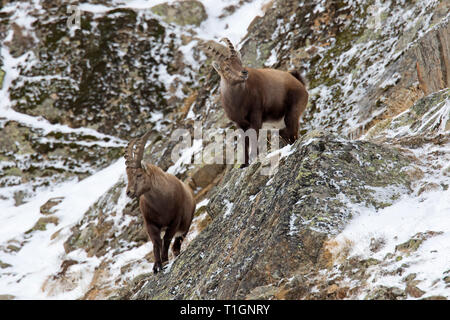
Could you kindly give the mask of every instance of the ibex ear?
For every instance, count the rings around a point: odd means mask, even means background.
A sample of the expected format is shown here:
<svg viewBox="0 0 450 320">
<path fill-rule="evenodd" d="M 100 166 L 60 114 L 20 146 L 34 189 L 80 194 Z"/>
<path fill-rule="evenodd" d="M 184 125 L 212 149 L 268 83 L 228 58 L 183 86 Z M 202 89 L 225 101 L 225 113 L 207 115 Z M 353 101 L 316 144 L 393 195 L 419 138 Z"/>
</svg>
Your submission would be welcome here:
<svg viewBox="0 0 450 320">
<path fill-rule="evenodd" d="M 147 165 L 144 161 L 141 165 L 145 172 L 150 175 L 152 173 L 150 173 Z"/>
<path fill-rule="evenodd" d="M 212 64 L 213 68 L 220 74 L 220 68 L 219 64 L 215 61 L 213 61 Z"/>
</svg>

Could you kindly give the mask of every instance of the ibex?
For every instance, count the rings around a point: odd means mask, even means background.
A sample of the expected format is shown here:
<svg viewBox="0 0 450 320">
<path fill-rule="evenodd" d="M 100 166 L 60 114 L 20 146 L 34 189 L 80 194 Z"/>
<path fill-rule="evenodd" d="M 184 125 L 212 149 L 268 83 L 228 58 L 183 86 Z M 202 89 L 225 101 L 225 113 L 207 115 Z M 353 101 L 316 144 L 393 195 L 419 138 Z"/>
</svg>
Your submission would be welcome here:
<svg viewBox="0 0 450 320">
<path fill-rule="evenodd" d="M 166 173 L 158 167 L 147 163 L 141 164 L 145 145 L 150 132 L 148 132 L 139 139 L 137 138 L 130 141 L 125 151 L 126 167 L 126 171 L 128 179 L 128 186 L 125 194 L 131 198 L 139 198 L 139 205 L 144 221 L 147 232 L 153 244 L 154 260 L 153 272 L 156 273 L 162 269 L 164 265 L 168 263 L 168 251 L 172 238 L 175 237 L 174 243 L 172 247 L 172 251 L 175 257 L 179 255 L 182 242 L 186 236 L 191 224 L 196 206 L 192 192 L 190 188 L 173 175 Z M 165 233 L 161 241 L 161 232 Z"/>
<path fill-rule="evenodd" d="M 239 55 L 228 38 L 220 39 L 227 44 L 227 48 L 223 49 L 209 45 L 204 47 L 214 58 L 212 65 L 221 77 L 221 99 L 222 105 L 228 118 L 236 123 L 238 127 L 245 131 L 253 128 L 258 134 L 264 122 L 272 122 L 284 119 L 285 127 L 280 131 L 280 135 L 287 143 L 291 144 L 298 138 L 299 120 L 307 105 L 308 99 L 308 93 L 305 87 L 305 82 L 298 71 L 287 72 L 268 68 L 261 69 L 247 68 L 243 66 Z M 249 164 L 248 143 L 246 139 L 245 144 L 245 165 Z"/>
</svg>

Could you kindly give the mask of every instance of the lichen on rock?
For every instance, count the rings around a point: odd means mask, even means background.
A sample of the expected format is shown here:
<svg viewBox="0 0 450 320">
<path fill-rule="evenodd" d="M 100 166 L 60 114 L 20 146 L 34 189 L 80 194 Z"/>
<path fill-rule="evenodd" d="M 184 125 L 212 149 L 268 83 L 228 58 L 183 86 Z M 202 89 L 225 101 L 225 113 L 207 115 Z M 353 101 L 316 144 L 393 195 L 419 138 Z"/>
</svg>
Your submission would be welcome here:
<svg viewBox="0 0 450 320">
<path fill-rule="evenodd" d="M 151 11 L 158 15 L 162 16 L 164 21 L 168 23 L 174 23 L 183 26 L 189 25 L 198 26 L 207 18 L 207 15 L 204 7 L 202 3 L 198 1 L 194 0 L 189 0 L 187 1 L 176 1 L 170 4 L 164 3 L 157 5 L 151 8 Z"/>
</svg>

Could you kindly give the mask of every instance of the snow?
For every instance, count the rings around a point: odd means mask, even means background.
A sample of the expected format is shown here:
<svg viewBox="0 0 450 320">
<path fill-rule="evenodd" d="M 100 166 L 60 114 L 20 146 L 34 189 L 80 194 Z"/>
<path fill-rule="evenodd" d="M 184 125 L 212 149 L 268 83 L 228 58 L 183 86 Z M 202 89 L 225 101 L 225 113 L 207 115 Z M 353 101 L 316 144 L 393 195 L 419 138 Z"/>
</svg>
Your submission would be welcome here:
<svg viewBox="0 0 450 320">
<path fill-rule="evenodd" d="M 134 262 L 140 262 L 132 268 L 131 271 L 126 274 L 126 277 L 129 281 L 140 274 L 147 272 L 153 268 L 153 264 L 146 261 L 144 258 L 148 253 L 152 251 L 153 247 L 150 241 L 140 246 L 129 250 L 127 250 L 122 253 L 115 256 L 111 260 L 114 262 L 109 266 L 112 279 L 119 278 L 123 272 L 122 267 L 127 264 Z"/>
<path fill-rule="evenodd" d="M 70 228 L 80 220 L 91 205 L 110 188 L 115 184 L 124 171 L 125 167 L 124 160 L 120 159 L 108 167 L 81 181 L 70 181 L 54 187 L 50 190 L 40 194 L 27 203 L 17 207 L 13 207 L 0 201 L 0 223 L 2 227 L 0 231 L 0 244 L 5 247 L 9 244 L 23 244 L 18 252 L 7 254 L 0 250 L 0 260 L 13 266 L 3 270 L 3 274 L 0 278 L 0 292 L 14 295 L 19 299 L 43 299 L 48 297 L 41 289 L 42 284 L 51 275 L 57 272 L 62 261 L 67 259 L 63 245 L 66 237 L 70 235 Z M 25 234 L 37 221 L 41 217 L 40 208 L 47 200 L 55 197 L 63 197 L 63 201 L 55 207 L 56 211 L 55 215 L 59 220 L 58 226 L 47 224 L 47 231 L 35 231 L 27 235 Z M 77 290 L 59 297 L 66 299 L 73 299 L 78 298 L 80 292 Z M 53 241 L 51 237 L 59 230 L 59 235 Z M 81 275 L 88 278 L 91 273 L 85 272 Z"/>
<path fill-rule="evenodd" d="M 375 198 L 387 202 L 393 193 L 403 195 L 389 207 L 377 210 L 373 208 L 354 204 L 347 199 L 343 199 L 353 215 L 353 219 L 335 239 L 339 245 L 332 251 L 337 255 L 350 244 L 350 252 L 347 258 L 354 257 L 361 259 L 373 258 L 382 262 L 370 267 L 367 271 L 370 276 L 367 285 L 358 298 L 364 298 L 370 290 L 380 285 L 404 289 L 406 285 L 404 278 L 410 274 L 416 273 L 417 287 L 427 293 L 423 296 L 441 296 L 450 297 L 450 291 L 442 278 L 448 276 L 450 265 L 450 185 L 449 165 L 450 161 L 450 146 L 448 142 L 437 145 L 430 143 L 418 148 L 409 149 L 412 155 L 421 162 L 412 169 L 420 169 L 423 174 L 422 178 L 412 183 L 412 192 L 396 188 L 372 188 Z M 450 116 L 450 103 L 448 99 L 437 104 L 421 117 L 421 123 L 415 122 L 410 125 L 400 125 L 412 110 L 407 110 L 392 119 L 393 128 L 382 135 L 391 138 L 426 136 L 431 132 L 436 136 L 448 135 L 449 131 L 446 124 Z M 415 238 L 424 239 L 417 250 L 404 254 L 395 250 L 397 246 Z M 371 247 L 372 240 L 379 240 L 383 244 L 378 251 L 372 252 Z M 401 259 L 385 260 L 388 255 L 401 255 Z M 395 272 L 400 268 L 404 268 L 404 273 Z M 427 191 L 427 186 L 435 186 Z"/>
<path fill-rule="evenodd" d="M 291 214 L 289 224 L 289 230 L 288 235 L 293 236 L 299 231 L 297 227 L 295 225 L 295 221 L 296 221 L 298 217 L 294 214 Z"/>
<path fill-rule="evenodd" d="M 288 157 L 296 151 L 296 149 L 292 147 L 294 146 L 289 144 L 282 148 L 271 152 L 268 154 L 267 154 L 266 158 L 270 158 L 274 156 L 280 156 L 280 158 Z"/>
<path fill-rule="evenodd" d="M 276 63 L 278 59 L 277 58 L 277 54 L 275 48 L 271 50 L 271 54 L 269 58 L 268 58 L 264 64 L 266 67 L 270 67 Z"/>
<path fill-rule="evenodd" d="M 186 171 L 186 167 L 181 166 L 184 164 L 191 164 L 192 162 L 192 156 L 202 151 L 202 140 L 198 139 L 195 139 L 191 147 L 184 149 L 182 154 L 175 163 L 175 164 L 168 168 L 167 171 L 168 173 L 173 174 L 184 173 L 182 172 Z"/>
<path fill-rule="evenodd" d="M 403 287 L 406 285 L 402 280 L 406 274 L 417 273 L 417 279 L 423 280 L 418 287 L 426 292 L 427 296 L 438 295 L 450 297 L 450 292 L 443 281 L 435 281 L 444 278 L 444 273 L 450 269 L 450 190 L 441 190 L 427 193 L 417 197 L 407 195 L 393 205 L 378 211 L 371 209 L 362 210 L 358 208 L 358 213 L 336 239 L 343 247 L 349 240 L 352 244 L 350 255 L 381 260 L 389 253 L 394 253 L 396 246 L 409 240 L 417 234 L 432 231 L 442 233 L 425 240 L 418 250 L 399 261 L 394 263 L 387 268 L 374 266 L 371 272 L 371 277 L 368 282 L 374 287 L 379 285 Z M 381 250 L 375 253 L 370 251 L 371 239 L 383 239 L 384 245 Z M 404 264 L 408 264 L 407 273 L 400 275 L 384 275 L 389 271 L 395 270 Z"/>
<path fill-rule="evenodd" d="M 110 6 L 99 4 L 82 3 L 77 6 L 81 11 L 85 11 L 90 12 L 96 14 L 103 14 L 108 11 L 117 8 L 127 8 L 139 10 L 140 9 L 148 9 L 154 6 L 165 2 L 173 4 L 174 0 L 122 0 L 124 1 L 118 0 L 110 1 Z"/>
<path fill-rule="evenodd" d="M 393 86 L 401 79 L 401 75 L 397 73 L 396 72 L 393 76 L 385 80 L 380 86 L 381 89 L 387 89 L 389 87 Z"/>
<path fill-rule="evenodd" d="M 202 202 L 197 203 L 196 207 L 197 209 L 203 207 L 203 206 L 207 206 L 208 202 L 209 204 L 209 199 L 205 199 L 201 201 Z"/>
<path fill-rule="evenodd" d="M 32 29 L 32 25 L 36 20 L 36 18 L 29 15 L 28 12 L 29 9 L 32 8 L 37 11 L 41 10 L 42 8 L 39 0 L 32 0 L 32 4 L 26 3 L 9 3 L 4 6 L 0 11 L 11 13 L 9 12 L 14 12 L 10 19 L 19 26 L 24 28 L 25 32 L 28 30 Z"/>
<path fill-rule="evenodd" d="M 207 20 L 203 22 L 197 30 L 199 37 L 206 39 L 212 39 L 219 40 L 223 37 L 228 37 L 233 44 L 237 44 L 245 35 L 250 24 L 255 17 L 263 15 L 262 7 L 270 1 L 266 0 L 256 0 L 244 3 L 240 8 L 230 15 L 223 18 L 218 17 L 224 13 L 224 8 L 225 8 L 231 5 L 238 5 L 239 1 L 235 0 L 220 1 L 214 0 L 203 0 L 202 2 L 205 7 L 208 16 Z"/>
<path fill-rule="evenodd" d="M 208 18 L 202 22 L 200 26 L 193 28 L 199 38 L 207 40 L 213 39 L 218 41 L 223 37 L 228 37 L 236 45 L 245 35 L 250 24 L 255 17 L 263 15 L 263 6 L 271 1 L 269 0 L 255 0 L 250 2 L 246 2 L 231 14 L 221 18 L 220 17 L 224 12 L 225 8 L 231 6 L 239 6 L 239 0 L 226 0 L 222 1 L 212 0 L 199 0 L 204 5 Z M 148 9 L 156 5 L 166 2 L 170 4 L 175 0 L 147 0 L 139 0 L 125 1 L 115 0 L 110 7 L 103 5 L 83 3 L 78 6 L 81 11 L 87 11 L 98 14 L 103 13 L 114 8 Z"/>
</svg>

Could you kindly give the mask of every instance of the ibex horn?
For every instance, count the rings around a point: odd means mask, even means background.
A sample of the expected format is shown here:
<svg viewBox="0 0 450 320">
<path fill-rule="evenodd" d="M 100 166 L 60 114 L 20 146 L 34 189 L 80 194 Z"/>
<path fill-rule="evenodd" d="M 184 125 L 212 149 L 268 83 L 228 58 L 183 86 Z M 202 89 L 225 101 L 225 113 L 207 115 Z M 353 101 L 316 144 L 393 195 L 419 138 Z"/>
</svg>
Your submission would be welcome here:
<svg viewBox="0 0 450 320">
<path fill-rule="evenodd" d="M 132 153 L 133 147 L 134 145 L 137 140 L 137 138 L 133 138 L 128 144 L 125 150 L 124 157 L 126 161 L 126 163 L 125 161 L 127 167 L 131 165 L 133 161 L 133 151 Z"/>
<path fill-rule="evenodd" d="M 222 60 L 226 59 L 226 57 L 216 49 L 208 45 L 208 46 L 205 47 L 207 51 L 211 52 L 214 56 L 220 60 Z"/>
<path fill-rule="evenodd" d="M 220 40 L 221 41 L 222 41 L 226 43 L 230 52 L 230 56 L 234 57 L 237 56 L 237 53 L 233 45 L 229 39 L 225 37 Z"/>
<path fill-rule="evenodd" d="M 137 143 L 136 152 L 135 163 L 137 167 L 140 167 L 141 165 L 141 160 L 142 160 L 146 142 L 147 142 L 148 138 L 150 135 L 151 131 L 149 131 L 143 135 L 138 141 Z"/>
</svg>

